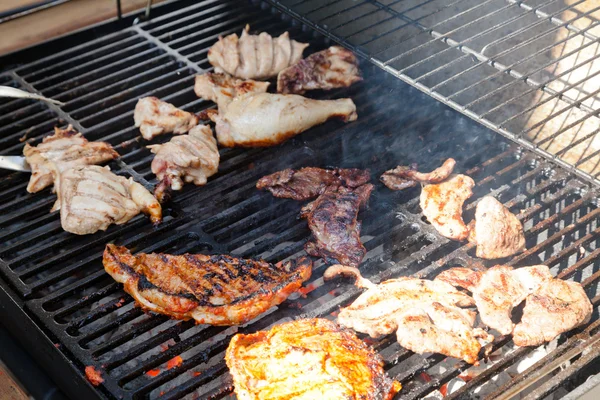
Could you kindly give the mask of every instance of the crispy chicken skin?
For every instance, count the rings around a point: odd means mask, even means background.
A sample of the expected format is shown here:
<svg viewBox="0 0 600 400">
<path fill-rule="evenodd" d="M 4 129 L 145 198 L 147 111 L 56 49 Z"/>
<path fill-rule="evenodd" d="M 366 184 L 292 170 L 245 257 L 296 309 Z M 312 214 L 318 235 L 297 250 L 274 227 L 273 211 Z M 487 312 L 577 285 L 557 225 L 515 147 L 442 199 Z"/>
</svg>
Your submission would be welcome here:
<svg viewBox="0 0 600 400">
<path fill-rule="evenodd" d="M 143 186 L 134 181 L 112 173 L 108 167 L 92 166 L 77 166 L 60 174 L 57 187 L 58 198 L 52 211 L 60 209 L 61 223 L 64 230 L 76 234 L 82 235 L 95 233 L 99 230 L 105 230 L 113 223 L 119 225 L 125 223 L 141 212 L 149 215 L 152 222 L 157 223 L 162 219 L 162 212 L 160 204 Z"/>
<path fill-rule="evenodd" d="M 475 221 L 471 226 L 469 237 L 469 241 L 476 244 L 476 255 L 481 258 L 488 259 L 494 259 L 507 257 L 515 254 L 525 249 L 525 238 L 522 225 L 518 218 L 513 214 L 501 203 L 492 196 L 486 196 L 481 199 L 477 205 L 475 215 Z"/>
<path fill-rule="evenodd" d="M 340 400 L 356 399 L 369 400 L 390 400 L 401 388 L 400 384 L 389 379 L 383 369 L 383 361 L 373 349 L 357 338 L 355 334 L 326 319 L 301 319 L 277 325 L 268 331 L 261 331 L 251 334 L 238 334 L 233 337 L 226 351 L 225 359 L 233 378 L 235 392 L 239 400 L 313 400 L 317 399 Z"/>
<path fill-rule="evenodd" d="M 26 190 L 30 193 L 38 192 L 53 184 L 60 172 L 78 165 L 92 165 L 112 160 L 120 156 L 108 142 L 89 142 L 82 134 L 76 132 L 70 124 L 66 129 L 55 128 L 55 133 L 43 139 L 42 143 L 36 146 L 25 144 L 23 153 L 32 170 L 32 174 Z"/>
<path fill-rule="evenodd" d="M 420 197 L 420 203 L 423 213 L 427 219 L 436 229 L 441 235 L 450 239 L 462 241 L 468 238 L 469 230 L 462 218 L 462 208 L 464 203 L 472 194 L 472 189 L 475 184 L 472 178 L 465 175 L 457 174 L 450 176 L 448 180 L 437 184 L 428 184 L 423 187 Z"/>
<path fill-rule="evenodd" d="M 352 52 L 342 47 L 337 46 L 333 46 L 325 50 L 312 54 L 306 58 L 278 73 L 277 88 L 277 92 L 285 94 L 302 94 L 309 90 L 319 89 L 326 90 L 343 87 L 348 87 L 354 83 L 362 80 L 359 73 L 357 58 Z"/>
<path fill-rule="evenodd" d="M 217 172 L 220 158 L 216 140 L 210 127 L 206 125 L 198 125 L 190 130 L 187 135 L 174 136 L 168 143 L 148 146 L 155 155 L 151 165 L 152 171 L 160 181 L 155 189 L 155 195 L 161 203 L 168 197 L 169 190 L 181 190 L 184 182 L 191 182 L 198 186 L 206 185 L 208 178 Z"/>
<path fill-rule="evenodd" d="M 225 72 L 237 78 L 265 80 L 275 76 L 282 70 L 297 63 L 302 58 L 302 54 L 308 44 L 300 43 L 290 39 L 287 31 L 277 38 L 273 38 L 265 32 L 255 35 L 249 35 L 249 26 L 247 25 L 239 38 L 236 33 L 220 38 L 208 51 L 208 60 L 215 68 L 215 72 Z"/>
<path fill-rule="evenodd" d="M 155 97 L 146 97 L 138 100 L 135 108 L 134 115 L 135 126 L 140 128 L 140 131 L 144 139 L 149 140 L 159 135 L 168 133 L 181 134 L 188 132 L 193 127 L 197 125 L 199 121 L 197 116 L 188 112 L 179 109 L 169 103 L 162 101 Z"/>
<path fill-rule="evenodd" d="M 308 258 L 304 257 L 297 260 L 272 264 L 266 262 L 234 258 L 226 255 L 183 254 L 179 255 L 144 253 L 132 255 L 127 248 L 108 244 L 104 252 L 103 263 L 106 271 L 118 282 L 123 283 L 125 291 L 130 294 L 143 309 L 167 315 L 179 319 L 193 319 L 202 324 L 221 325 L 234 325 L 248 322 L 272 307 L 281 303 L 292 293 L 298 290 L 311 275 L 312 263 Z"/>
<path fill-rule="evenodd" d="M 213 73 L 209 72 L 204 74 L 196 76 L 194 90 L 197 96 L 207 100 L 213 101 L 217 104 L 219 109 L 224 109 L 234 98 L 246 93 L 262 93 L 266 92 L 270 84 L 269 82 L 262 82 L 251 80 L 241 80 L 222 73 Z"/>
<path fill-rule="evenodd" d="M 323 123 L 332 117 L 341 117 L 345 122 L 357 120 L 356 107 L 351 99 L 325 100 L 318 100 L 310 99 L 297 95 L 288 95 L 265 93 L 246 93 L 233 99 L 225 109 L 207 114 L 216 124 L 217 139 L 220 145 L 227 147 L 258 147 L 275 146 L 296 135 L 312 127 Z"/>
<path fill-rule="evenodd" d="M 380 179 L 389 189 L 396 190 L 402 190 L 407 188 L 416 186 L 417 183 L 424 183 L 426 184 L 439 183 L 447 179 L 452 172 L 456 163 L 454 159 L 448 158 L 440 167 L 429 173 L 422 173 L 417 171 L 415 165 L 411 166 L 399 166 L 383 173 Z"/>
</svg>

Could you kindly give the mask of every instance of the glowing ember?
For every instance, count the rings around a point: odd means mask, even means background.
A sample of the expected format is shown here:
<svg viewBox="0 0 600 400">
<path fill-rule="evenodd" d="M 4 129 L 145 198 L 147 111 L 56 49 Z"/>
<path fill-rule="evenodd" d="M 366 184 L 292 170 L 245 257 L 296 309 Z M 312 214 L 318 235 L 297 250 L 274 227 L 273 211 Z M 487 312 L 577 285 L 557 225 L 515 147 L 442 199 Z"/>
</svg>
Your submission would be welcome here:
<svg viewBox="0 0 600 400">
<path fill-rule="evenodd" d="M 146 375 L 151 377 L 155 377 L 159 375 L 160 374 L 160 370 L 156 369 L 154 369 L 146 372 Z"/>
<path fill-rule="evenodd" d="M 183 359 L 180 357 L 182 356 L 175 356 L 174 358 L 170 359 L 167 363 L 167 369 L 170 369 L 181 366 L 183 362 Z"/>
<path fill-rule="evenodd" d="M 98 371 L 92 366 L 86 366 L 85 369 L 85 373 L 88 380 L 93 386 L 99 386 L 102 382 L 103 384 L 104 380 L 101 376 L 101 373 Z"/>
</svg>

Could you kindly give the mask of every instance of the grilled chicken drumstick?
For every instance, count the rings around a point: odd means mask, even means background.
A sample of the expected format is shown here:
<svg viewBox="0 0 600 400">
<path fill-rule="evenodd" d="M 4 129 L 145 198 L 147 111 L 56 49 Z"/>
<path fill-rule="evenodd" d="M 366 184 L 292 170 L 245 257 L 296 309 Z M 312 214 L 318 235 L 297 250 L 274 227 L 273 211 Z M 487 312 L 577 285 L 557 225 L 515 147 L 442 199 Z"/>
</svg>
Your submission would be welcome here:
<svg viewBox="0 0 600 400">
<path fill-rule="evenodd" d="M 448 178 L 452 172 L 456 163 L 454 159 L 448 158 L 440 167 L 429 173 L 424 173 L 418 172 L 414 166 L 399 166 L 391 170 L 386 171 L 381 177 L 381 181 L 389 188 L 393 190 L 402 190 L 407 188 L 416 186 L 417 183 L 429 184 L 442 182 Z"/>
<path fill-rule="evenodd" d="M 118 282 L 123 283 L 125 291 L 131 295 L 142 308 L 179 319 L 193 319 L 202 324 L 221 325 L 234 325 L 248 322 L 272 307 L 281 303 L 292 293 L 298 290 L 311 275 L 312 263 L 308 258 L 304 257 L 297 260 L 271 264 L 264 261 L 245 260 L 224 255 L 185 254 L 179 255 L 144 253 L 132 255 L 127 248 L 108 244 L 104 252 L 103 263 L 106 271 Z"/>
<path fill-rule="evenodd" d="M 266 92 L 270 83 L 251 80 L 241 80 L 222 73 L 213 73 L 209 72 L 204 74 L 196 76 L 194 90 L 198 97 L 215 102 L 219 109 L 224 109 L 234 98 L 246 93 L 262 93 Z"/>
<path fill-rule="evenodd" d="M 170 133 L 181 134 L 185 133 L 198 124 L 198 117 L 193 114 L 179 109 L 169 103 L 162 101 L 155 97 L 146 97 L 138 100 L 135 108 L 134 115 L 135 126 L 140 128 L 140 131 L 144 139 L 149 140 L 159 135 Z"/>
<path fill-rule="evenodd" d="M 277 325 L 268 331 L 261 331 L 251 334 L 238 334 L 233 337 L 226 351 L 225 359 L 233 378 L 235 392 L 239 400 L 269 400 L 284 399 L 313 400 L 317 399 L 338 400 L 358 399 L 367 400 L 390 400 L 401 388 L 400 384 L 389 379 L 383 369 L 383 360 L 373 349 L 357 338 L 355 334 L 326 319 L 302 319 Z"/>
</svg>

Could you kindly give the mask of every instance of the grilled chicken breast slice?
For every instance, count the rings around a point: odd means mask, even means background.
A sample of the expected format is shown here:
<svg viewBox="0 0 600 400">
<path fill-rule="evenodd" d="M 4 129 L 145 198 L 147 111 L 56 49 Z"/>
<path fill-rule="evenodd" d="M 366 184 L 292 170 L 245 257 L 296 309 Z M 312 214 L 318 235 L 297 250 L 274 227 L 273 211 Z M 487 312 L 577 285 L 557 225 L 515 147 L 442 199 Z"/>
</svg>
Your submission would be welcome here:
<svg viewBox="0 0 600 400">
<path fill-rule="evenodd" d="M 241 80 L 222 73 L 213 73 L 209 72 L 204 74 L 196 76 L 194 90 L 198 97 L 215 102 L 220 110 L 224 110 L 227 106 L 234 98 L 246 93 L 262 93 L 266 92 L 270 84 L 269 82 L 262 82 L 251 80 Z"/>
<path fill-rule="evenodd" d="M 130 294 L 143 309 L 163 314 L 179 319 L 193 319 L 202 324 L 221 325 L 234 325 L 248 322 L 272 307 L 281 303 L 292 293 L 298 290 L 311 275 L 312 263 L 306 256 L 297 260 L 272 264 L 262 261 L 246 260 L 223 255 L 186 254 L 182 255 L 158 254 L 153 253 L 132 255 L 127 248 L 108 244 L 104 253 L 103 262 L 106 272 L 123 285 L 126 292 Z"/>
<path fill-rule="evenodd" d="M 65 129 L 55 128 L 55 133 L 43 139 L 42 143 L 36 146 L 25 144 L 23 153 L 32 170 L 32 174 L 26 190 L 30 193 L 38 192 L 53 184 L 61 172 L 78 165 L 89 165 L 98 164 L 115 159 L 120 155 L 107 142 L 89 142 L 84 136 L 73 129 L 71 124 Z"/>
<path fill-rule="evenodd" d="M 277 92 L 285 94 L 302 94 L 306 91 L 316 89 L 329 90 L 334 88 L 347 87 L 354 83 L 362 80 L 358 67 L 358 61 L 356 57 L 351 51 L 339 46 L 333 46 L 325 50 L 313 54 L 278 73 L 277 88 Z"/>
<path fill-rule="evenodd" d="M 174 136 L 169 142 L 162 144 L 147 146 L 155 155 L 151 165 L 152 171 L 160 181 L 155 189 L 155 195 L 161 203 L 168 197 L 169 190 L 181 190 L 184 182 L 191 182 L 198 186 L 206 185 L 208 178 L 217 172 L 220 158 L 216 140 L 210 127 L 206 125 L 198 125 L 190 130 L 188 135 Z"/>
<path fill-rule="evenodd" d="M 53 211 L 60 209 L 61 223 L 64 230 L 72 233 L 81 235 L 94 233 L 100 230 L 105 230 L 113 223 L 119 225 L 125 223 L 141 212 L 150 216 L 152 222 L 159 222 L 162 218 L 162 212 L 160 204 L 144 187 L 131 178 L 127 179 L 112 173 L 108 167 L 90 166 L 77 166 L 60 174 L 57 187 L 58 198 L 54 206 Z"/>
<path fill-rule="evenodd" d="M 188 112 L 179 109 L 169 103 L 162 101 L 155 97 L 146 97 L 138 100 L 135 108 L 134 115 L 135 126 L 140 128 L 140 131 L 144 139 L 149 140 L 159 135 L 170 133 L 181 134 L 188 132 L 193 127 L 197 125 L 199 121 L 197 116 Z"/>
<path fill-rule="evenodd" d="M 227 147 L 261 147 L 277 145 L 298 134 L 333 117 L 340 117 L 347 121 L 357 120 L 356 107 L 351 99 L 327 100 L 315 100 L 296 95 L 288 95 L 265 93 L 247 93 L 233 99 L 225 109 L 215 113 L 209 113 L 209 117 L 216 123 L 217 138 L 220 145 Z"/>
<path fill-rule="evenodd" d="M 261 331 L 251 334 L 238 334 L 233 337 L 226 351 L 225 359 L 233 378 L 235 392 L 239 400 L 259 400 L 294 399 L 312 400 L 316 399 L 341 400 L 353 399 L 372 400 L 387 400 L 392 398 L 401 387 L 399 383 L 388 378 L 383 369 L 383 360 L 367 345 L 357 338 L 355 334 L 330 321 L 323 319 L 302 319 L 277 325 L 268 331 Z"/>
<path fill-rule="evenodd" d="M 429 184 L 442 182 L 448 178 L 452 172 L 456 163 L 454 159 L 449 158 L 438 168 L 428 173 L 422 173 L 417 171 L 415 166 L 399 166 L 383 173 L 380 179 L 389 189 L 396 190 L 402 190 L 407 188 L 416 186 L 417 183 L 422 183 Z"/>
<path fill-rule="evenodd" d="M 420 197 L 420 203 L 423 213 L 427 219 L 436 229 L 443 236 L 455 240 L 464 240 L 468 238 L 469 230 L 462 218 L 462 210 L 464 202 L 472 195 L 472 189 L 475 184 L 471 178 L 465 175 L 457 174 L 449 177 L 446 181 L 436 184 L 428 184 L 423 187 Z"/>
</svg>

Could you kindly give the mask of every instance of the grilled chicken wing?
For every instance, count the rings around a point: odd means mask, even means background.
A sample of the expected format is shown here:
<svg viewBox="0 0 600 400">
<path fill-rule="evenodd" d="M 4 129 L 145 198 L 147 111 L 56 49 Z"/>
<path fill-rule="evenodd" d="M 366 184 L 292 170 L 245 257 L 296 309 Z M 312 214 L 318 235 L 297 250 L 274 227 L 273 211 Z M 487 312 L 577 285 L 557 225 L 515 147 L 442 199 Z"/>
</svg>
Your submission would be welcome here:
<svg viewBox="0 0 600 400">
<path fill-rule="evenodd" d="M 457 174 L 450 176 L 448 180 L 437 184 L 428 184 L 423 187 L 420 197 L 420 204 L 424 214 L 429 222 L 433 225 L 442 236 L 455 240 L 463 240 L 468 238 L 469 231 L 462 218 L 462 208 L 464 203 L 472 194 L 472 189 L 475 184 L 471 178 L 465 175 Z"/>
<path fill-rule="evenodd" d="M 475 219 L 470 232 L 469 241 L 476 244 L 476 255 L 481 258 L 488 259 L 493 259 L 507 257 L 515 254 L 525 249 L 525 238 L 522 225 L 518 218 L 513 214 L 501 203 L 493 197 L 487 196 L 481 199 L 476 208 Z"/>
<path fill-rule="evenodd" d="M 241 400 L 313 399 L 344 400 L 351 399 L 374 400 L 390 400 L 401 387 L 400 384 L 389 379 L 384 372 L 382 359 L 367 345 L 357 338 L 355 334 L 326 319 L 303 319 L 277 325 L 268 331 L 261 331 L 251 334 L 238 334 L 233 337 L 226 351 L 225 359 L 232 375 L 237 398 Z"/>
<path fill-rule="evenodd" d="M 61 223 L 64 230 L 72 233 L 81 235 L 94 233 L 100 230 L 105 230 L 113 223 L 119 225 L 125 223 L 141 212 L 149 215 L 152 222 L 159 222 L 162 218 L 162 211 L 159 203 L 142 185 L 130 179 L 115 175 L 108 167 L 90 166 L 77 166 L 60 174 L 57 187 L 58 198 L 54 206 L 53 211 L 60 209 Z"/>
<path fill-rule="evenodd" d="M 23 153 L 32 170 L 32 174 L 26 190 L 30 193 L 38 192 L 53 184 L 59 173 L 78 165 L 88 165 L 97 164 L 115 159 L 120 155 L 107 142 L 89 142 L 82 134 L 76 132 L 70 124 L 66 129 L 55 128 L 55 134 L 44 138 L 42 143 L 35 147 L 28 144 L 24 146 Z"/>
<path fill-rule="evenodd" d="M 190 113 L 179 109 L 169 103 L 162 101 L 155 97 L 140 98 L 135 107 L 134 116 L 135 126 L 140 128 L 141 133 L 144 139 L 149 140 L 159 135 L 170 133 L 181 134 L 185 133 L 198 124 L 198 117 Z"/>
<path fill-rule="evenodd" d="M 260 147 L 277 145 L 298 134 L 333 117 L 341 117 L 346 121 L 353 121 L 357 119 L 356 108 L 351 99 L 327 100 L 315 100 L 296 95 L 287 95 L 264 93 L 247 93 L 233 99 L 224 110 L 219 110 L 218 114 L 213 112 L 208 115 L 216 124 L 217 139 L 220 145 L 227 147 L 239 146 L 244 147 Z"/>
<path fill-rule="evenodd" d="M 155 189 L 155 195 L 159 201 L 163 202 L 168 193 L 169 188 L 173 190 L 181 190 L 184 182 L 192 182 L 198 186 L 205 185 L 208 178 L 217 172 L 220 159 L 216 141 L 210 126 L 200 125 L 191 129 L 187 135 L 174 136 L 168 143 L 148 146 L 155 155 L 151 165 L 152 171 L 158 178 L 160 182 Z"/>
<path fill-rule="evenodd" d="M 271 174 L 260 179 L 255 186 L 259 189 L 268 189 L 275 197 L 284 198 L 289 198 L 301 201 L 310 199 L 316 197 L 325 192 L 328 187 L 332 187 L 345 186 L 351 188 L 355 188 L 368 183 L 370 179 L 370 175 L 368 170 L 353 169 L 326 169 L 311 167 L 306 167 L 298 170 L 288 169 Z"/>
<path fill-rule="evenodd" d="M 454 169 L 455 163 L 455 159 L 449 158 L 440 167 L 429 173 L 421 173 L 416 170 L 416 166 L 399 166 L 391 170 L 386 171 L 381 177 L 381 181 L 389 188 L 393 190 L 402 190 L 407 188 L 416 186 L 417 182 L 429 184 L 442 182 L 448 178 Z"/>
<path fill-rule="evenodd" d="M 343 87 L 347 87 L 363 79 L 359 76 L 358 61 L 355 55 L 350 51 L 344 48 L 337 46 L 333 46 L 325 50 L 312 54 L 306 58 L 280 72 L 278 76 L 277 89 L 279 93 L 290 94 L 288 93 L 301 94 L 308 90 L 321 89 L 326 90 Z"/>
<path fill-rule="evenodd" d="M 265 80 L 277 75 L 281 70 L 300 61 L 304 50 L 309 44 L 300 43 L 289 39 L 289 34 L 286 32 L 274 39 L 268 34 L 264 32 L 258 35 L 250 35 L 248 24 L 239 38 L 236 33 L 223 37 L 219 37 L 219 41 L 208 50 L 208 60 L 215 68 L 215 72 L 225 72 L 240 79 L 254 79 Z"/>
<path fill-rule="evenodd" d="M 246 260 L 223 255 L 186 254 L 182 255 L 158 254 L 141 254 L 132 255 L 127 248 L 108 244 L 104 253 L 103 263 L 106 271 L 117 281 L 124 284 L 124 290 L 131 295 L 142 308 L 180 319 L 194 319 L 199 323 L 215 325 L 233 325 L 245 323 L 284 301 L 290 294 L 298 290 L 311 275 L 312 263 L 307 257 L 274 265 L 263 261 Z"/>
<path fill-rule="evenodd" d="M 521 322 L 516 325 L 513 334 L 514 343 L 519 346 L 537 346 L 552 340 L 557 336 L 589 321 L 593 308 L 587 295 L 579 283 L 557 279 L 551 279 L 543 282 L 538 289 L 527 297 Z"/>
<path fill-rule="evenodd" d="M 246 93 L 262 93 L 266 92 L 270 83 L 251 80 L 243 80 L 237 79 L 225 74 L 219 73 L 209 73 L 211 72 L 196 76 L 194 90 L 197 96 L 215 102 L 219 109 L 224 109 L 234 98 Z"/>
</svg>

